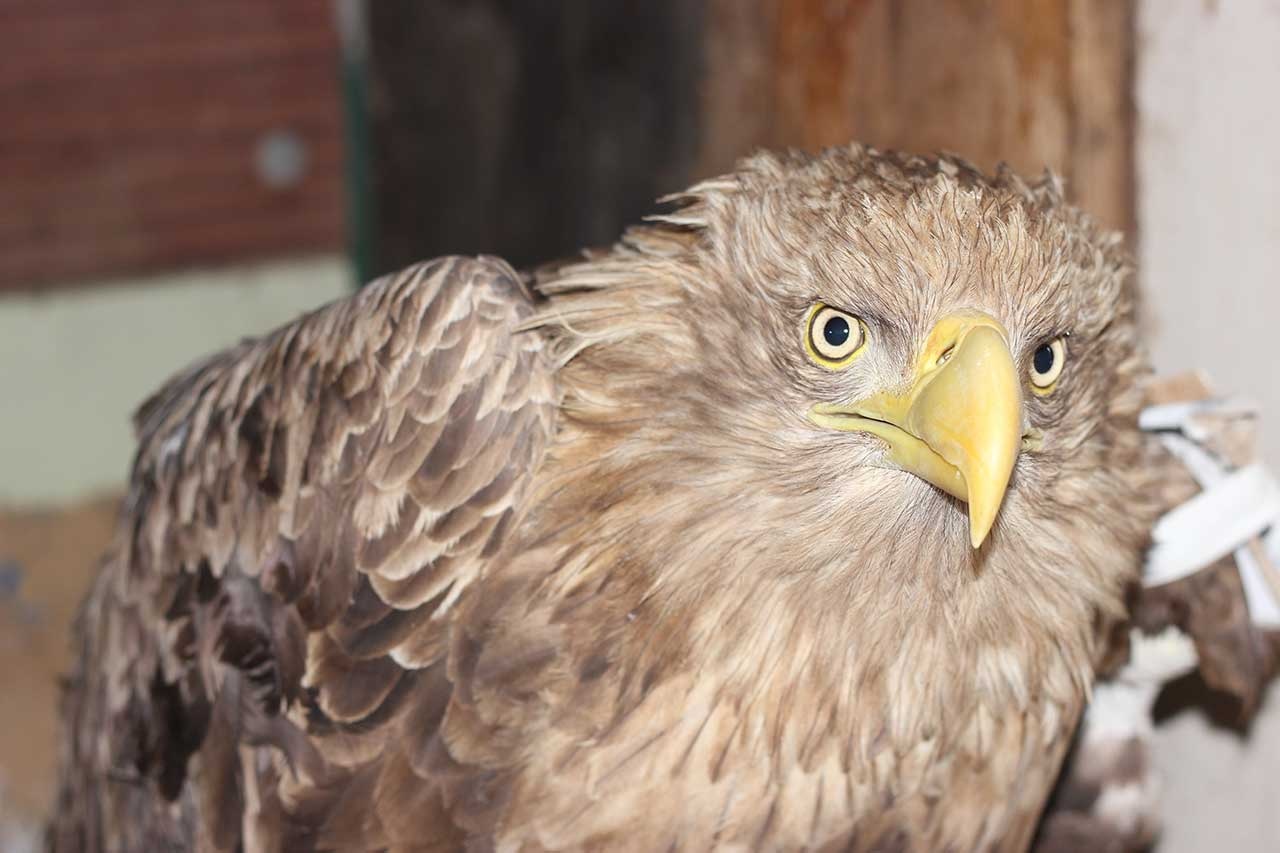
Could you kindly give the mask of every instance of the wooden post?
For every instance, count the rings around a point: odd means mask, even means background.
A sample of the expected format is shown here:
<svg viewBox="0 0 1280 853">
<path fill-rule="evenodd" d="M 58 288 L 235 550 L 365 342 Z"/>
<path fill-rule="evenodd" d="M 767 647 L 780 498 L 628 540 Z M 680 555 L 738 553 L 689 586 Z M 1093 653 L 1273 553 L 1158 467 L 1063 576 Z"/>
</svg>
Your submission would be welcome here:
<svg viewBox="0 0 1280 853">
<path fill-rule="evenodd" d="M 524 265 L 613 240 L 624 226 L 654 208 L 651 199 L 732 167 L 735 159 L 759 147 L 793 146 L 811 149 L 855 140 L 917 152 L 953 151 L 990 170 L 1003 159 L 1025 174 L 1052 168 L 1066 179 L 1069 194 L 1105 223 L 1132 232 L 1133 188 L 1131 106 L 1132 0 L 671 0 L 530 4 L 506 0 L 479 0 L 466 4 L 381 0 L 371 5 L 375 180 L 383 269 L 436 253 L 489 251 Z"/>
<path fill-rule="evenodd" d="M 705 171 L 725 170 L 739 154 L 756 146 L 795 146 L 811 149 L 855 139 L 878 146 L 924 153 L 940 150 L 955 151 L 988 170 L 1004 160 L 1023 173 L 1037 174 L 1047 166 L 1066 177 L 1069 194 L 1110 226 L 1133 230 L 1133 184 L 1131 106 L 1132 3 L 1127 0 L 856 0 L 709 0 L 706 98 L 700 165 Z"/>
</svg>

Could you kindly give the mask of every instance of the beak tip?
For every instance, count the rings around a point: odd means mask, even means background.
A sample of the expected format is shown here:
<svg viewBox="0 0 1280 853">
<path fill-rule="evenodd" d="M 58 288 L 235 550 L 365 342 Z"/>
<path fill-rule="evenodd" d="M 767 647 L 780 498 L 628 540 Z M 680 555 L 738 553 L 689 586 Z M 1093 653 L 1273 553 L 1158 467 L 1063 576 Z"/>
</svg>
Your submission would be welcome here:
<svg viewBox="0 0 1280 853">
<path fill-rule="evenodd" d="M 974 550 L 979 549 L 988 537 L 995 521 L 996 511 L 992 510 L 985 512 L 975 512 L 972 502 L 970 508 L 970 541 Z"/>
</svg>

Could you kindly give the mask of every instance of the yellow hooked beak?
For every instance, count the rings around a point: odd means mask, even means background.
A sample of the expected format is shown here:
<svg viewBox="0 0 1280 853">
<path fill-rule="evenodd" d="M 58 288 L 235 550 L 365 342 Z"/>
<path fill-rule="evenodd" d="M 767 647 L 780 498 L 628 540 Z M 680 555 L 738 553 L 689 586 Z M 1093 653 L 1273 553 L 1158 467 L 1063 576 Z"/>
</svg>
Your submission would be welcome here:
<svg viewBox="0 0 1280 853">
<path fill-rule="evenodd" d="M 888 442 L 890 461 L 969 504 L 970 540 L 975 549 L 986 539 L 1000 508 L 1022 441 L 1022 408 L 1021 385 L 1003 327 L 994 318 L 977 312 L 951 315 L 939 321 L 930 334 L 907 389 L 901 393 L 882 393 L 852 404 L 817 404 L 808 413 L 815 424 L 839 430 L 869 432 Z"/>
</svg>

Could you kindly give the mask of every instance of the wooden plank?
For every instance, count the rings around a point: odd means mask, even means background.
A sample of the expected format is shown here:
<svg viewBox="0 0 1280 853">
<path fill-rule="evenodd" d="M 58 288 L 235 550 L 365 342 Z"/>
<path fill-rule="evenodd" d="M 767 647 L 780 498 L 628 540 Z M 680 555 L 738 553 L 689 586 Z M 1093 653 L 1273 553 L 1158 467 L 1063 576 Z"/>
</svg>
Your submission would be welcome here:
<svg viewBox="0 0 1280 853">
<path fill-rule="evenodd" d="M 111 496 L 58 511 L 21 511 L 16 508 L 0 507 L 0 569 L 21 585 L 0 601 L 0 696 L 0 748 L 6 779 L 5 804 L 37 827 L 46 818 L 54 790 L 58 728 L 59 679 L 70 670 L 70 627 L 102 553 L 110 542 L 119 509 L 119 497 Z"/>
<path fill-rule="evenodd" d="M 6 189 L 17 194 L 64 192 L 79 196 L 82 204 L 105 200 L 84 198 L 83 186 L 50 185 L 46 176 L 51 171 L 83 172 L 90 178 L 106 179 L 103 173 L 109 165 L 112 180 L 125 179 L 140 191 L 162 189 L 176 182 L 188 181 L 195 183 L 207 180 L 256 180 L 256 165 L 246 152 L 253 152 L 262 139 L 260 126 L 251 125 L 242 129 L 226 128 L 205 134 L 198 148 L 183 147 L 185 140 L 179 132 L 148 134 L 118 152 L 101 152 L 96 149 L 87 150 L 82 140 L 51 139 L 43 146 L 0 143 L 0 180 Z M 334 122 L 325 117 L 288 122 L 288 128 L 307 141 L 307 158 L 321 168 L 337 170 L 344 153 Z M 20 212 L 0 210 L 0 218 Z"/>
<path fill-rule="evenodd" d="M 528 264 L 611 239 L 650 207 L 649 199 L 730 168 L 736 159 L 758 147 L 817 148 L 856 140 L 914 152 L 954 151 L 991 171 L 1001 160 L 1032 176 L 1049 166 L 1066 178 L 1068 194 L 1108 224 L 1132 231 L 1133 189 L 1131 111 L 1132 0 L 703 0 L 642 5 L 634 2 L 535 4 L 490 0 L 465 4 L 382 0 L 371 5 L 376 203 L 383 269 L 443 251 L 491 251 Z"/>
<path fill-rule="evenodd" d="M 1131 111 L 1132 1 L 1126 0 L 802 0 L 709 0 L 709 41 L 704 131 L 700 162 L 706 171 L 723 171 L 738 156 L 758 145 L 812 148 L 858 140 L 879 146 L 919 152 L 956 151 L 987 170 L 1004 160 L 1023 173 L 1037 174 L 1047 165 L 1067 178 L 1068 193 L 1107 224 L 1131 231 L 1133 197 Z M 747 121 L 740 120 L 744 109 L 754 111 Z"/>
<path fill-rule="evenodd" d="M 0 126 L 0 290 L 298 252 L 333 251 L 343 246 L 342 126 L 338 87 L 340 58 L 331 5 L 317 0 L 228 0 L 214 4 L 137 0 L 124 5 L 93 0 L 48 0 L 40 5 L 0 3 L 0 113 L 8 117 Z M 297 185 L 276 188 L 260 176 L 257 161 L 262 140 L 277 130 L 291 134 L 304 148 L 305 168 Z"/>
<path fill-rule="evenodd" d="M 1132 237 L 1137 233 L 1136 210 L 1137 183 L 1135 158 L 1134 53 L 1136 49 L 1135 4 L 1110 0 L 1072 0 L 1069 11 L 1072 40 L 1070 93 L 1072 109 L 1070 163 L 1065 169 L 1073 196 L 1110 226 L 1123 230 Z"/>
<path fill-rule="evenodd" d="M 341 242 L 341 228 L 336 226 L 331 211 L 342 203 L 341 192 L 334 190 L 284 196 L 277 204 L 261 207 L 255 217 L 199 216 L 192 221 L 172 220 L 101 236 L 88 231 L 78 239 L 54 241 L 34 241 L 0 253 L 0 281 L 38 281 L 47 269 L 56 268 L 69 284 L 104 276 L 104 271 L 119 270 L 140 271 L 182 269 L 198 264 L 231 263 L 313 251 L 319 246 L 331 246 Z"/>
<path fill-rule="evenodd" d="M 105 148 L 103 154 L 118 155 L 122 145 L 146 144 L 164 133 L 174 137 L 173 144 L 179 148 L 228 131 L 264 131 L 306 122 L 327 133 L 336 134 L 341 124 L 333 115 L 334 106 L 332 93 L 309 91 L 313 77 L 304 90 L 293 89 L 272 99 L 247 101 L 228 99 L 220 102 L 215 93 L 190 92 L 185 105 L 179 97 L 170 102 L 173 109 L 156 108 L 144 101 L 111 112 L 113 96 L 105 96 L 101 105 L 80 110 L 61 111 L 55 106 L 44 116 L 16 121 L 0 136 L 0 146 L 32 148 L 43 142 L 54 143 L 67 140 L 87 140 Z M 225 83 L 214 83 L 215 87 L 225 88 Z"/>
<path fill-rule="evenodd" d="M 39 240 L 44 232 L 55 229 L 60 240 L 79 240 L 121 236 L 139 226 L 152 231 L 175 225 L 197 227 L 202 223 L 251 219 L 259 221 L 288 212 L 293 206 L 340 196 L 337 186 L 313 182 L 306 186 L 283 188 L 266 195 L 258 188 L 256 175 L 237 174 L 228 179 L 214 174 L 197 181 L 184 174 L 182 192 L 163 191 L 163 182 L 154 182 L 152 194 L 140 202 L 126 206 L 110 199 L 112 184 L 102 184 L 100 196 L 108 196 L 105 200 L 83 191 L 79 194 L 64 190 L 52 195 L 33 186 L 17 197 L 21 202 L 26 195 L 26 210 L 17 214 L 0 209 L 0 240 Z M 147 183 L 134 181 L 126 185 L 129 191 L 146 193 Z"/>
</svg>

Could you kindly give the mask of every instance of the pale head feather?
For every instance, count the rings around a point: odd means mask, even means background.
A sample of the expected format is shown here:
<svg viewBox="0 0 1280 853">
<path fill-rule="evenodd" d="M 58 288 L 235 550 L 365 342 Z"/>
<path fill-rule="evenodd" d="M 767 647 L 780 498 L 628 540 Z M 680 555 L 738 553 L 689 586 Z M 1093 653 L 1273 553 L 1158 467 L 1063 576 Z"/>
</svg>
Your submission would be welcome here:
<svg viewBox="0 0 1280 853">
<path fill-rule="evenodd" d="M 1022 717 L 1054 734 L 1075 716 L 1088 691 L 1102 631 L 1124 615 L 1123 591 L 1135 580 L 1152 513 L 1136 417 L 1147 367 L 1137 342 L 1135 284 L 1117 238 L 1068 205 L 1054 175 L 1030 184 L 1004 169 L 989 178 L 957 158 L 913 159 L 852 145 L 815 156 L 762 154 L 744 161 L 736 172 L 676 195 L 677 211 L 629 232 L 613 250 L 559 270 L 539 284 L 548 301 L 533 325 L 550 333 L 566 394 L 554 476 L 544 484 L 533 529 L 579 530 L 542 591 L 550 600 L 598 584 L 636 623 L 621 639 L 602 626 L 600 644 L 634 670 L 634 694 L 683 672 L 715 682 L 720 695 L 765 714 L 761 736 L 820 721 L 811 761 L 833 751 L 848 765 L 887 747 L 904 756 L 924 744 L 981 751 L 995 722 Z M 1022 453 L 993 534 L 980 551 L 970 549 L 964 505 L 911 475 L 884 466 L 876 439 L 818 428 L 803 416 L 813 403 L 857 398 L 901 383 L 933 322 L 947 312 L 976 307 L 1004 323 L 1020 366 L 1045 338 L 1069 333 L 1068 373 L 1053 396 L 1025 395 L 1028 424 L 1044 432 L 1043 446 Z M 853 368 L 835 375 L 808 362 L 801 342 L 807 309 L 819 299 L 863 317 L 871 330 L 870 349 Z"/>
</svg>

